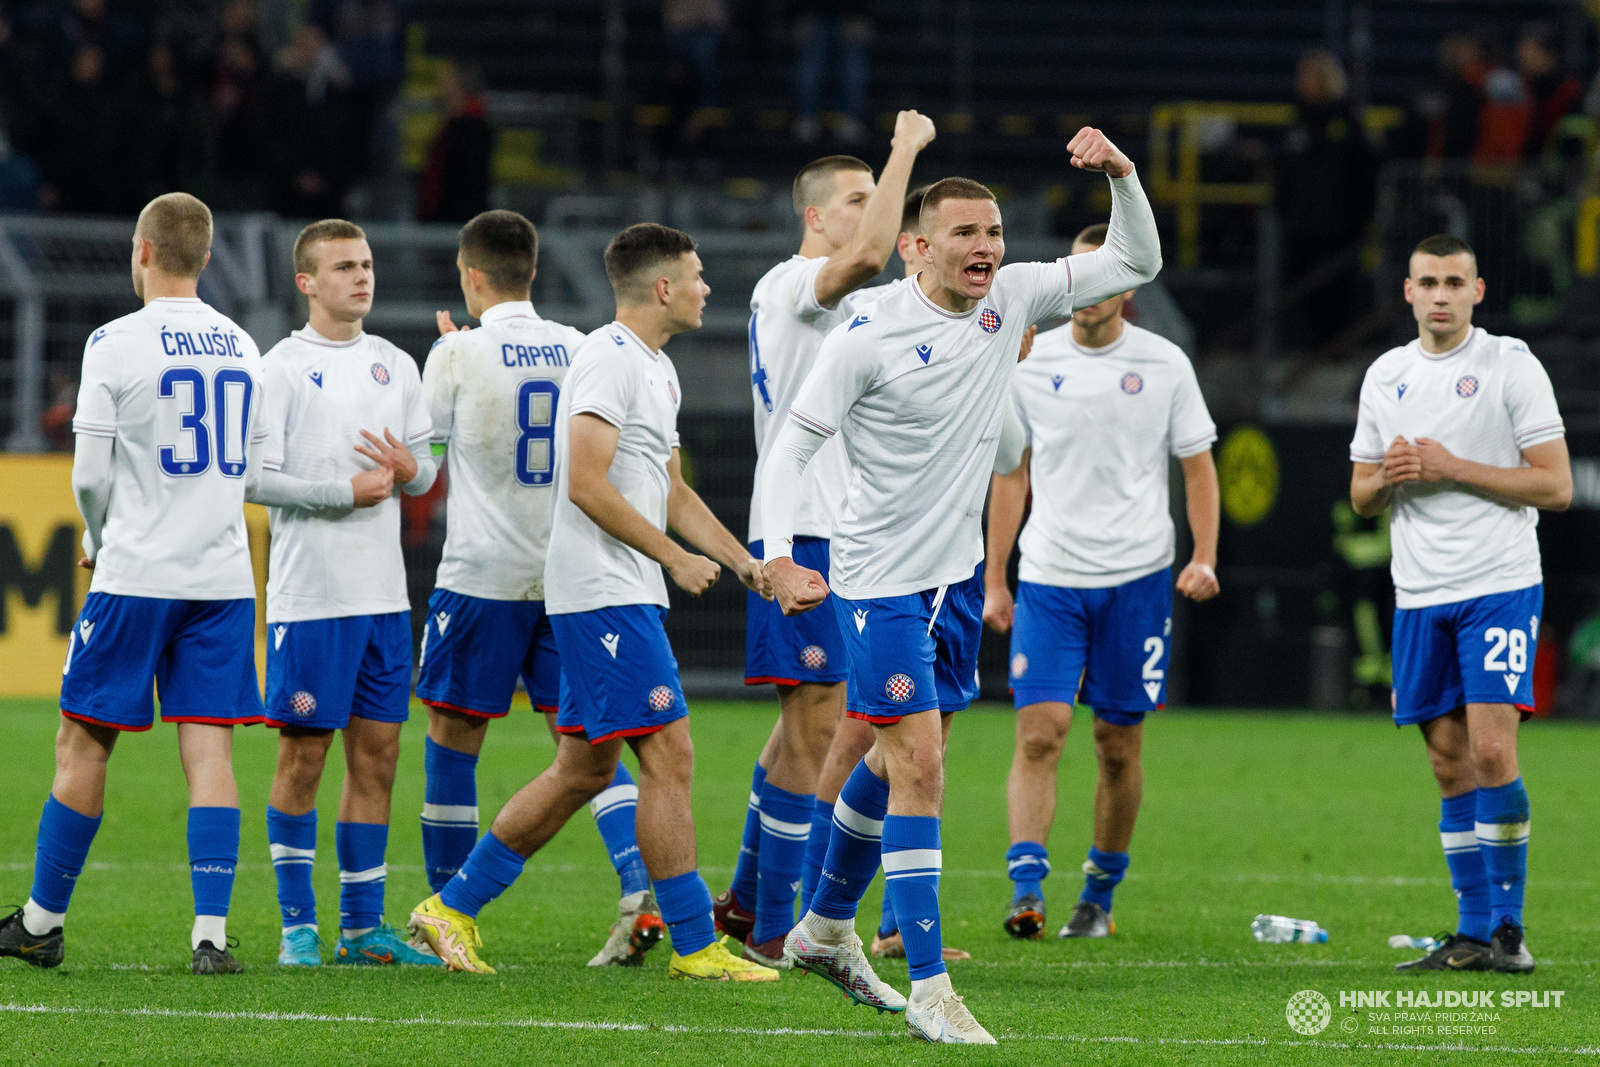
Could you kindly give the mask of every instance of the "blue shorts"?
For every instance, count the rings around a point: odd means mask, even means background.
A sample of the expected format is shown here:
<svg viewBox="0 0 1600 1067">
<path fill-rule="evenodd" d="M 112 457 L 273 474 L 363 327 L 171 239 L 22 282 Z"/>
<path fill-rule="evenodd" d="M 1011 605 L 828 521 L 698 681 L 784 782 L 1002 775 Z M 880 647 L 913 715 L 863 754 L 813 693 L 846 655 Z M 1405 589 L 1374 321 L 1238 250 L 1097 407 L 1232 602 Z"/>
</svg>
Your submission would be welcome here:
<svg viewBox="0 0 1600 1067">
<path fill-rule="evenodd" d="M 62 715 L 81 722 L 128 731 L 144 731 L 153 725 L 152 677 L 159 693 L 162 721 L 246 726 L 264 721 L 255 665 L 255 602 L 253 598 L 207 601 L 172 600 L 90 592 L 70 636 L 60 698 Z"/>
<path fill-rule="evenodd" d="M 1138 725 L 1149 711 L 1164 707 L 1171 625 L 1172 593 L 1170 567 L 1118 586 L 1099 588 L 1070 588 L 1027 582 L 1019 583 L 1010 648 L 1010 679 L 1016 708 L 1044 702 L 1073 703 L 1080 698 L 1099 718 L 1117 725 Z"/>
<path fill-rule="evenodd" d="M 485 718 L 498 718 L 508 714 L 519 674 L 536 710 L 550 712 L 558 710 L 560 662 L 551 625 L 542 601 L 508 601 L 473 597 L 437 587 L 430 598 L 422 641 L 416 694 L 424 704 Z"/>
<path fill-rule="evenodd" d="M 965 709 L 978 696 L 977 659 L 982 628 L 983 568 L 981 562 L 970 578 L 949 586 L 908 595 L 851 601 L 834 595 L 838 624 L 846 644 L 849 670 L 846 715 L 877 725 L 893 724 L 906 715 L 936 709 L 945 714 Z"/>
<path fill-rule="evenodd" d="M 833 684 L 847 679 L 845 644 L 830 603 L 796 616 L 785 616 L 776 601 L 767 601 L 752 591 L 747 591 L 745 685 L 772 683 L 790 685 L 806 683 Z M 820 538 L 796 537 L 792 556 L 798 565 L 817 571 L 827 580 L 829 573 L 829 540 Z M 750 552 L 757 560 L 763 559 L 763 544 L 760 540 L 750 543 Z"/>
<path fill-rule="evenodd" d="M 1429 607 L 1395 610 L 1392 645 L 1394 720 L 1397 726 L 1426 722 L 1471 703 L 1509 703 L 1528 714 L 1534 710 L 1532 676 L 1543 597 L 1543 585 Z"/>
<path fill-rule="evenodd" d="M 273 727 L 289 726 L 323 730 L 345 728 L 353 716 L 381 722 L 404 722 L 408 719 L 412 661 L 410 611 L 268 624 L 266 722 Z"/>
<path fill-rule="evenodd" d="M 562 664 L 557 728 L 559 732 L 586 735 L 592 745 L 617 737 L 633 737 L 655 732 L 688 714 L 675 659 L 664 628 L 667 609 L 653 604 L 635 604 L 550 616 Z"/>
</svg>

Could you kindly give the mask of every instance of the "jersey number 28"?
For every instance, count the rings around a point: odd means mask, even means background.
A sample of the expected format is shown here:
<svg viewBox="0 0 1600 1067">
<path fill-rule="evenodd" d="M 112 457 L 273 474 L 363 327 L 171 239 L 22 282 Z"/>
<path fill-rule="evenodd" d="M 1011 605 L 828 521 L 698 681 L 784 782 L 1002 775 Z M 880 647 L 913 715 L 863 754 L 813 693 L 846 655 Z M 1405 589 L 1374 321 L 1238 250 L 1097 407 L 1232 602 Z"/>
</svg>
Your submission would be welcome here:
<svg viewBox="0 0 1600 1067">
<path fill-rule="evenodd" d="M 217 442 L 215 460 L 224 477 L 239 478 L 246 472 L 253 381 L 246 371 L 237 367 L 218 369 L 208 383 L 205 373 L 195 367 L 170 367 L 163 372 L 158 382 L 158 398 L 185 404 L 188 409 L 180 413 L 180 431 L 188 436 L 180 452 L 179 443 L 158 448 L 158 462 L 165 475 L 176 477 L 196 477 L 209 469 L 213 460 L 212 435 Z"/>
<path fill-rule="evenodd" d="M 518 386 L 516 401 L 516 419 L 519 432 L 514 460 L 514 469 L 519 484 L 531 487 L 547 486 L 552 482 L 554 474 L 554 440 L 555 420 L 560 390 L 556 382 L 549 379 L 527 379 Z"/>
</svg>

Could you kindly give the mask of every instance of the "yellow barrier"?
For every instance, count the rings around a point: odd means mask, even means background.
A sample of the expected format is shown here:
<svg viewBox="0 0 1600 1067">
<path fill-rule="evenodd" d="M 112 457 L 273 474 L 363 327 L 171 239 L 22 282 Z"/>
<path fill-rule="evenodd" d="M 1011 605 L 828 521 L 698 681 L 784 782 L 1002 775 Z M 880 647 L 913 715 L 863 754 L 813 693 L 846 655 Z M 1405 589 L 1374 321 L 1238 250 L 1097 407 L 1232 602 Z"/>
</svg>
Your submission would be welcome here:
<svg viewBox="0 0 1600 1067">
<path fill-rule="evenodd" d="M 1580 276 L 1593 277 L 1600 273 L 1600 197 L 1591 197 L 1580 203 L 1576 217 L 1574 240 L 1574 258 L 1576 271 Z"/>
<path fill-rule="evenodd" d="M 82 526 L 70 487 L 71 456 L 66 454 L 22 455 L 0 453 L 0 595 L 0 696 L 55 697 L 59 690 L 70 629 L 88 591 L 91 573 L 75 565 L 81 556 Z M 265 678 L 265 584 L 268 538 L 266 510 L 256 505 L 247 505 L 246 511 L 257 589 L 257 663 L 261 680 Z"/>
<path fill-rule="evenodd" d="M 1207 121 L 1225 120 L 1237 126 L 1287 126 L 1296 120 L 1296 105 L 1198 101 L 1184 101 L 1159 105 L 1151 110 L 1149 129 L 1149 166 L 1148 185 L 1152 199 L 1177 206 L 1178 264 L 1183 267 L 1200 266 L 1200 213 L 1203 205 L 1262 205 L 1273 201 L 1273 185 L 1269 182 L 1242 183 L 1206 182 L 1201 181 L 1201 130 Z M 1403 112 L 1395 107 L 1368 107 L 1363 118 L 1369 136 L 1379 135 L 1403 122 Z M 1177 137 L 1175 172 L 1172 141 L 1174 130 Z"/>
</svg>

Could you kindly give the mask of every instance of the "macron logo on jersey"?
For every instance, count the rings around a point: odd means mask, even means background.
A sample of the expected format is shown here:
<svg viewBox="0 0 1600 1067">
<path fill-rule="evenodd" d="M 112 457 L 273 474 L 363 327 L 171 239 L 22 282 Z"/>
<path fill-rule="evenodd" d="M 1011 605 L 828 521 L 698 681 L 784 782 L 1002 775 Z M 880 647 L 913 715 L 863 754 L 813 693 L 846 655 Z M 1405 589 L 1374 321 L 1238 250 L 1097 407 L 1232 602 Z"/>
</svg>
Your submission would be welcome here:
<svg viewBox="0 0 1600 1067">
<path fill-rule="evenodd" d="M 322 374 L 319 370 L 313 372 L 309 372 L 308 377 L 319 389 L 323 387 Z"/>
<path fill-rule="evenodd" d="M 864 314 L 859 314 L 852 320 L 847 329 L 847 332 L 852 331 L 856 328 L 870 321 L 869 315 Z"/>
<path fill-rule="evenodd" d="M 1404 395 L 1408 387 L 1408 383 L 1402 383 L 1397 386 L 1397 400 L 1403 400 Z"/>
<path fill-rule="evenodd" d="M 79 626 L 79 630 L 83 644 L 86 646 L 89 642 L 96 625 L 94 622 L 85 619 L 80 621 Z"/>
<path fill-rule="evenodd" d="M 867 616 L 867 611 L 863 610 L 856 610 L 854 613 L 854 618 L 858 633 L 862 633 L 866 624 Z"/>
<path fill-rule="evenodd" d="M 1059 391 L 1059 389 L 1064 380 L 1064 376 L 1059 374 L 1052 376 L 1053 391 Z"/>
<path fill-rule="evenodd" d="M 274 650 L 280 650 L 288 628 L 284 625 L 279 625 L 273 628 L 274 632 Z"/>
<path fill-rule="evenodd" d="M 107 334 L 105 327 L 95 331 L 90 340 L 89 347 L 92 347 L 105 337 Z"/>
<path fill-rule="evenodd" d="M 435 616 L 436 627 L 442 639 L 445 634 L 448 626 L 451 620 L 451 616 L 447 613 L 439 612 Z"/>
<path fill-rule="evenodd" d="M 615 659 L 620 640 L 620 635 L 613 633 L 609 633 L 601 637 L 601 642 L 612 658 Z"/>
<path fill-rule="evenodd" d="M 925 365 L 930 361 L 933 351 L 930 345 L 918 345 L 915 351 Z"/>
</svg>

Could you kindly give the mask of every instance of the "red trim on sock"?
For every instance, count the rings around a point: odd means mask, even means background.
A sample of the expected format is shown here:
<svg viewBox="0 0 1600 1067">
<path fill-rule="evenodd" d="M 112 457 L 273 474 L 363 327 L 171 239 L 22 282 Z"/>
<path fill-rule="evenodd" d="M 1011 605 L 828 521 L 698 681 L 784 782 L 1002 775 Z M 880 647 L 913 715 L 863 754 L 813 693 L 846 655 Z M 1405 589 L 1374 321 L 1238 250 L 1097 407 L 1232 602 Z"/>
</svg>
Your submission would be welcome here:
<svg viewBox="0 0 1600 1067">
<path fill-rule="evenodd" d="M 60 712 L 62 716 L 77 721 L 93 725 L 125 732 L 143 732 L 151 729 L 154 723 L 147 723 L 141 726 L 122 724 L 100 720 L 84 715 L 70 712 L 63 708 Z"/>
<path fill-rule="evenodd" d="M 492 719 L 503 717 L 509 714 L 509 710 L 500 712 L 487 712 L 448 703 L 419 698 L 424 705 L 450 711 L 481 718 Z"/>
<path fill-rule="evenodd" d="M 201 716 L 171 716 L 161 715 L 161 721 L 165 723 L 194 723 L 229 726 L 245 726 L 262 724 L 267 720 L 262 716 L 257 716 L 235 719 Z"/>
<path fill-rule="evenodd" d="M 745 685 L 777 684 L 782 685 L 801 685 L 801 681 L 795 679 L 772 676 L 747 676 L 744 680 Z"/>
</svg>

